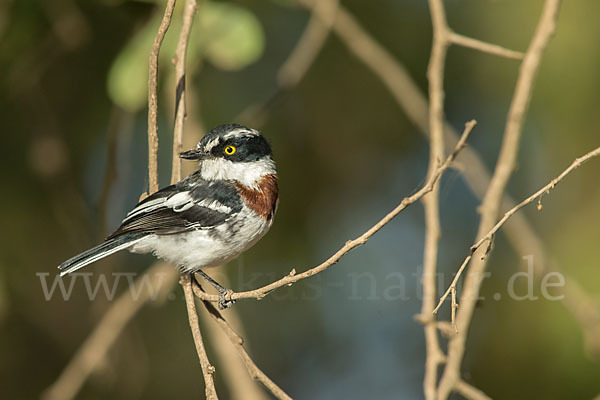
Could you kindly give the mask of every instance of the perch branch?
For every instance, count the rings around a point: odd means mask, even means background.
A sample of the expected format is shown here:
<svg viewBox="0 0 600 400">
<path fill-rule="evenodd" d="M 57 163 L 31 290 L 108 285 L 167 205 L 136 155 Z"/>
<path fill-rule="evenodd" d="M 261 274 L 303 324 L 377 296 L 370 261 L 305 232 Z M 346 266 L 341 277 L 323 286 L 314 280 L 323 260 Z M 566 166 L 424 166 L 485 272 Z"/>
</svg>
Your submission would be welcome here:
<svg viewBox="0 0 600 400">
<path fill-rule="evenodd" d="M 450 286 L 442 296 L 433 312 L 436 313 L 444 302 L 448 296 L 452 294 L 453 301 L 455 301 L 455 293 L 457 284 L 465 268 L 473 256 L 473 253 L 479 249 L 483 244 L 491 242 L 496 233 L 506 222 L 510 218 L 520 209 L 536 200 L 541 198 L 544 194 L 549 194 L 563 178 L 577 168 L 592 158 L 600 155 L 600 147 L 599 147 L 574 160 L 568 168 L 567 168 L 559 175 L 537 191 L 522 201 L 511 209 L 504 213 L 503 217 L 482 237 L 470 247 L 470 254 L 464 260 L 456 274 Z"/>
<path fill-rule="evenodd" d="M 352 240 L 347 241 L 345 245 L 321 264 L 299 274 L 294 269 L 287 275 L 276 281 L 257 289 L 243 292 L 233 292 L 226 296 L 226 300 L 234 300 L 248 298 L 254 298 L 259 300 L 263 298 L 272 291 L 283 286 L 289 286 L 298 281 L 320 273 L 336 263 L 346 254 L 351 250 L 365 243 L 378 231 L 406 208 L 420 199 L 432 190 L 445 170 L 449 167 L 460 151 L 466 145 L 466 141 L 477 121 L 471 121 L 466 124 L 465 129 L 459 141 L 451 154 L 446 158 L 444 162 L 437 167 L 436 171 L 418 191 L 412 195 L 403 199 L 398 206 L 360 236 Z M 199 290 L 195 290 L 195 295 L 204 300 L 214 302 L 218 301 L 219 296 L 203 292 Z"/>
<path fill-rule="evenodd" d="M 261 370 L 258 367 L 250 357 L 244 346 L 244 340 L 241 336 L 237 334 L 216 308 L 209 301 L 201 300 L 208 314 L 222 330 L 230 341 L 235 347 L 239 353 L 240 356 L 251 377 L 259 381 L 277 398 L 283 400 L 291 400 L 291 397 L 288 395 Z M 203 292 L 199 286 L 194 286 L 194 291 L 197 295 L 198 292 Z"/>
</svg>

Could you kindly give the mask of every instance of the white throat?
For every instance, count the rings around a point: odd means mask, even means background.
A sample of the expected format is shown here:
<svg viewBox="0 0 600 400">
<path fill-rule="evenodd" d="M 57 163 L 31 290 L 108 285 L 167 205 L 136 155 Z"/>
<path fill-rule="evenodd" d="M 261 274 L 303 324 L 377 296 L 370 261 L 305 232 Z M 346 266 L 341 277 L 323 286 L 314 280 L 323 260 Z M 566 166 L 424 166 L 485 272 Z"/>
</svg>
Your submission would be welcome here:
<svg viewBox="0 0 600 400">
<path fill-rule="evenodd" d="M 238 181 L 247 187 L 256 188 L 261 179 L 266 175 L 276 173 L 275 163 L 270 157 L 266 157 L 257 161 L 245 162 L 234 162 L 220 158 L 205 160 L 200 163 L 200 173 L 203 179 L 210 180 L 234 180 Z"/>
</svg>

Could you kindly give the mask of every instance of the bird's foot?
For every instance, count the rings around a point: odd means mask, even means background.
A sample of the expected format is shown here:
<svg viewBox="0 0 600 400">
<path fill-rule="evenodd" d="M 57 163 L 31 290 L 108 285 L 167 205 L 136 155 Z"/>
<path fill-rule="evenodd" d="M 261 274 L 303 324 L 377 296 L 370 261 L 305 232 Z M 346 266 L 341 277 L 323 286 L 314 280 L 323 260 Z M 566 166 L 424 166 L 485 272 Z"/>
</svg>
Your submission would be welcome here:
<svg viewBox="0 0 600 400">
<path fill-rule="evenodd" d="M 233 292 L 233 291 L 229 289 L 221 288 L 224 290 L 219 290 L 218 307 L 221 310 L 229 308 L 234 304 L 235 304 L 236 300 L 226 297 L 230 297 Z"/>
</svg>

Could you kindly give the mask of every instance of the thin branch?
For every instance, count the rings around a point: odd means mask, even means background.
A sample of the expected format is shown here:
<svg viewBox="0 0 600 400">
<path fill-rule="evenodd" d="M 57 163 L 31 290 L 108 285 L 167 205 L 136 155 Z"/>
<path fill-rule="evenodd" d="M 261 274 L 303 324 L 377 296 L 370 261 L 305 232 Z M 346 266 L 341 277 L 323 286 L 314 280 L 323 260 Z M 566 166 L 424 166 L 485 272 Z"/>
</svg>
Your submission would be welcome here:
<svg viewBox="0 0 600 400">
<path fill-rule="evenodd" d="M 523 60 L 509 112 L 499 155 L 491 181 L 480 207 L 481 217 L 477 237 L 481 237 L 492 228 L 497 217 L 506 185 L 514 168 L 524 119 L 531 97 L 532 88 L 543 53 L 555 29 L 560 0 L 546 0 L 539 22 L 530 45 Z M 478 255 L 468 271 L 462 295 L 463 302 L 455 318 L 458 333 L 450 339 L 445 367 L 438 388 L 438 399 L 446 399 L 459 381 L 462 362 L 468 330 L 476 303 L 481 283 L 481 277 L 487 264 L 487 257 L 482 257 Z"/>
<path fill-rule="evenodd" d="M 511 59 L 521 59 L 524 57 L 524 53 L 508 49 L 498 45 L 492 44 L 462 35 L 454 32 L 450 32 L 450 36 L 449 38 L 452 43 L 458 45 L 494 55 Z"/>
<path fill-rule="evenodd" d="M 189 321 L 196 349 L 199 359 L 205 382 L 205 392 L 207 400 L 213 400 L 218 398 L 214 384 L 213 376 L 215 369 L 210 363 L 203 342 L 202 335 L 200 330 L 197 312 L 195 304 L 195 298 L 193 293 L 191 275 L 189 274 L 182 274 L 180 282 L 184 291 Z"/>
<path fill-rule="evenodd" d="M 456 385 L 456 391 L 464 397 L 469 400 L 490 400 L 492 399 L 480 390 L 476 388 L 462 380 L 460 380 Z"/>
<path fill-rule="evenodd" d="M 310 19 L 296 46 L 282 65 L 279 70 L 277 76 L 277 83 L 281 88 L 286 89 L 297 85 L 304 76 L 312 64 L 322 48 L 328 36 L 338 10 L 339 0 L 321 0 L 314 3 L 312 8 L 317 10 L 312 11 Z M 323 18 L 323 22 L 320 17 L 315 15 L 318 12 Z"/>
<path fill-rule="evenodd" d="M 219 369 L 220 379 L 228 392 L 228 397 L 232 399 L 255 400 L 267 400 L 273 397 L 265 391 L 263 385 L 249 375 L 246 366 L 238 353 L 238 349 L 223 332 L 219 326 L 213 322 L 212 318 L 209 313 L 199 309 L 198 313 L 206 342 L 210 343 L 214 357 L 211 357 L 217 365 L 222 365 L 225 367 Z M 239 331 L 240 336 L 243 336 L 243 326 L 236 309 L 227 309 L 227 321 Z"/>
<path fill-rule="evenodd" d="M 158 191 L 158 128 L 157 124 L 158 106 L 157 94 L 159 57 L 160 48 L 170 24 L 175 4 L 175 0 L 168 0 L 163 17 L 154 40 L 151 52 L 149 56 L 148 100 L 148 149 L 149 155 L 148 159 L 149 191 L 150 194 Z"/>
<path fill-rule="evenodd" d="M 444 70 L 447 51 L 450 44 L 450 37 L 443 6 L 440 0 L 429 0 L 430 10 L 433 28 L 433 41 L 427 75 L 429 83 L 429 90 L 430 106 L 429 111 L 430 145 L 428 176 L 433 175 L 439 162 L 445 156 L 443 132 L 444 116 Z M 423 197 L 425 216 L 425 236 L 423 270 L 422 282 L 423 292 L 421 315 L 430 317 L 436 300 L 436 276 L 439 248 L 439 242 L 441 234 L 439 211 L 439 184 L 429 194 Z M 423 384 L 424 393 L 427 400 L 434 400 L 437 392 L 438 368 L 445 358 L 439 344 L 437 327 L 433 318 L 429 318 L 423 327 L 426 344 L 425 374 Z"/>
<path fill-rule="evenodd" d="M 594 150 L 589 152 L 573 161 L 571 165 L 567 168 L 559 175 L 537 191 L 522 201 L 511 209 L 504 213 L 503 217 L 479 240 L 470 247 L 470 254 L 464 260 L 457 272 L 450 286 L 442 296 L 433 312 L 437 313 L 439 309 L 448 296 L 452 294 L 453 302 L 455 297 L 455 292 L 457 284 L 464 270 L 476 251 L 484 244 L 493 240 L 495 233 L 519 210 L 525 206 L 533 202 L 537 199 L 541 199 L 542 195 L 550 193 L 563 178 L 584 163 L 592 158 L 600 155 L 600 146 Z M 454 324 L 454 320 L 451 322 Z"/>
<path fill-rule="evenodd" d="M 244 342 L 243 338 L 237 334 L 216 308 L 208 301 L 202 299 L 202 302 L 208 313 L 208 314 L 222 330 L 237 350 L 251 377 L 259 381 L 277 398 L 283 400 L 291 400 L 291 398 L 256 365 L 247 352 L 243 344 Z M 194 286 L 194 292 L 197 296 L 199 292 L 205 293 L 200 287 Z"/>
<path fill-rule="evenodd" d="M 42 400 L 66 400 L 73 399 L 89 376 L 102 362 L 105 356 L 127 324 L 143 305 L 147 302 L 156 298 L 166 298 L 166 294 L 170 290 L 177 275 L 172 267 L 164 263 L 160 262 L 151 267 L 145 274 L 136 279 L 133 286 L 143 288 L 139 296 L 134 297 L 130 291 L 126 291 L 115 301 L 97 324 L 95 328 L 80 347 L 57 379 L 46 391 L 42 396 Z M 151 288 L 159 288 L 157 293 L 153 293 Z M 146 286 L 145 281 L 149 276 L 151 280 Z"/>
<path fill-rule="evenodd" d="M 176 92 L 175 121 L 173 141 L 172 173 L 171 178 L 171 185 L 181 180 L 181 160 L 178 155 L 182 152 L 183 126 L 186 115 L 185 90 L 186 82 L 185 62 L 188 44 L 194 18 L 197 7 L 197 0 L 186 0 L 183 17 L 183 22 L 178 41 L 174 57 L 176 81 Z"/>
<path fill-rule="evenodd" d="M 173 149 L 171 183 L 173 184 L 181 180 L 181 161 L 178 154 L 182 151 L 183 126 L 186 115 L 186 105 L 185 101 L 186 85 L 186 56 L 190 35 L 197 6 L 197 0 L 186 0 L 183 15 L 183 21 L 174 58 L 176 77 L 176 93 L 175 122 L 173 138 Z M 214 383 L 213 375 L 216 369 L 210 363 L 203 342 L 197 314 L 190 275 L 184 274 L 181 278 L 180 283 L 184 290 L 189 322 L 203 374 L 205 383 L 205 391 L 207 400 L 218 399 Z"/>
<path fill-rule="evenodd" d="M 474 120 L 466 123 L 464 131 L 458 143 L 451 154 L 447 157 L 443 163 L 437 167 L 436 171 L 418 191 L 412 195 L 403 199 L 398 206 L 360 236 L 352 240 L 347 241 L 346 244 L 324 262 L 317 266 L 299 274 L 293 269 L 289 274 L 278 280 L 260 288 L 253 290 L 242 292 L 233 292 L 226 296 L 226 300 L 234 300 L 248 298 L 254 298 L 259 300 L 263 298 L 272 291 L 283 286 L 289 286 L 298 281 L 320 273 L 336 263 L 346 254 L 351 250 L 365 243 L 379 230 L 410 205 L 414 203 L 433 190 L 443 172 L 448 169 L 453 161 L 465 145 L 468 137 L 476 123 Z M 196 290 L 195 293 L 199 298 L 213 302 L 218 301 L 219 296 Z"/>
</svg>

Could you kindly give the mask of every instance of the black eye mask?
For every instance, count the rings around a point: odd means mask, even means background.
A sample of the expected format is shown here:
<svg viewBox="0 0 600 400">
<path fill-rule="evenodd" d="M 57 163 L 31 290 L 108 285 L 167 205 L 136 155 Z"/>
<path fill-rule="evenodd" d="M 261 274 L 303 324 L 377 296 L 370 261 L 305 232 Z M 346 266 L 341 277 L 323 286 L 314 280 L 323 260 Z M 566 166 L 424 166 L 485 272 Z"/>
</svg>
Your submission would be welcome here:
<svg viewBox="0 0 600 400">
<path fill-rule="evenodd" d="M 252 135 L 239 138 L 230 139 L 217 145 L 211 150 L 211 154 L 216 157 L 221 157 L 234 162 L 247 162 L 256 161 L 266 156 L 271 155 L 271 149 L 267 141 L 261 136 Z M 234 146 L 236 149 L 234 153 L 230 155 L 226 154 L 225 149 L 228 146 Z"/>
</svg>

